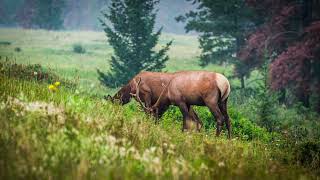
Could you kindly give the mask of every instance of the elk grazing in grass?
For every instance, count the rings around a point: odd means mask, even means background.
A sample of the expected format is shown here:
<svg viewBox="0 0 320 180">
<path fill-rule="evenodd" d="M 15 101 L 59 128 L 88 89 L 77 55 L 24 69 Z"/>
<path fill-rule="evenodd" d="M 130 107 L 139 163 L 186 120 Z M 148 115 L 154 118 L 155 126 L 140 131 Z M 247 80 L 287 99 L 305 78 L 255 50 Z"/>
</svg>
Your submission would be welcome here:
<svg viewBox="0 0 320 180">
<path fill-rule="evenodd" d="M 176 73 L 172 73 L 150 72 L 142 72 L 138 74 L 124 86 L 112 97 L 109 94 L 105 99 L 113 101 L 118 101 L 122 105 L 129 103 L 132 97 L 136 99 L 145 110 L 149 108 L 156 103 L 160 96 L 165 84 L 168 84 L 172 78 L 176 75 Z M 191 118 L 188 122 L 193 122 L 190 124 L 196 124 L 197 130 L 200 130 L 202 126 L 201 122 L 197 115 L 192 108 L 190 108 L 188 113 Z M 162 106 L 157 108 L 157 113 L 153 113 L 154 117 L 158 120 L 162 115 L 168 108 L 170 104 L 163 104 Z M 188 127 L 185 129 L 189 129 L 192 127 Z"/>
<path fill-rule="evenodd" d="M 157 114 L 162 107 L 166 107 L 170 105 L 174 105 L 178 106 L 183 115 L 183 128 L 185 129 L 187 125 L 186 120 L 191 119 L 189 112 L 192 105 L 203 106 L 207 106 L 215 118 L 217 122 L 216 136 L 219 136 L 224 122 L 226 123 L 226 127 L 228 131 L 228 138 L 231 138 L 231 124 L 229 116 L 227 112 L 227 102 L 230 91 L 230 86 L 229 82 L 226 77 L 222 75 L 222 74 L 204 71 L 186 71 L 182 72 L 175 73 L 173 78 L 163 87 L 158 99 L 151 107 L 143 107 L 148 111 L 153 114 Z M 139 89 L 139 84 L 134 80 L 136 85 L 136 89 Z M 140 91 L 137 91 L 136 97 L 140 97 Z"/>
</svg>

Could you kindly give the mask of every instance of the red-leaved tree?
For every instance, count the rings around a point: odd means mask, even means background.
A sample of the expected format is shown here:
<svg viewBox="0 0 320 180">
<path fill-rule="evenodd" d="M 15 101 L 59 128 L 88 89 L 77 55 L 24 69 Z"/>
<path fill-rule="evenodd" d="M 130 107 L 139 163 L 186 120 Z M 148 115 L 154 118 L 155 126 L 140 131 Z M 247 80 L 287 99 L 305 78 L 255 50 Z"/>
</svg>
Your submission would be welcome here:
<svg viewBox="0 0 320 180">
<path fill-rule="evenodd" d="M 238 57 L 245 63 L 253 65 L 252 67 L 261 67 L 265 60 L 266 55 L 271 59 L 270 68 L 270 83 L 272 89 L 279 90 L 288 89 L 293 92 L 296 96 L 305 106 L 309 106 L 310 96 L 317 95 L 320 89 L 320 33 L 320 15 L 319 17 L 320 8 L 319 1 L 315 0 L 306 0 L 302 1 L 290 0 L 267 0 L 263 1 L 251 0 L 247 0 L 247 4 L 256 10 L 257 13 L 264 13 L 265 19 L 265 23 L 250 33 L 247 38 L 246 44 L 238 53 Z M 317 96 L 319 105 L 318 109 L 320 112 L 320 98 Z M 261 9 L 269 9 L 267 13 Z"/>
</svg>

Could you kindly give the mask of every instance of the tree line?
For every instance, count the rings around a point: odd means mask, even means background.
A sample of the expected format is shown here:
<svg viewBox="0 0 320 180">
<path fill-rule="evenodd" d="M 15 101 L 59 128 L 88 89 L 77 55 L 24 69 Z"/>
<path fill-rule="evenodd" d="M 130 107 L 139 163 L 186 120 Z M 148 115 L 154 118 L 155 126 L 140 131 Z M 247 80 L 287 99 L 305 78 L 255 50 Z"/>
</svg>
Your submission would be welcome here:
<svg viewBox="0 0 320 180">
<path fill-rule="evenodd" d="M 97 20 L 97 16 L 99 16 L 101 8 L 106 4 L 107 0 L 93 0 L 89 1 L 85 0 L 0 0 L 0 24 L 4 26 L 19 26 L 25 28 L 40 28 L 52 30 L 62 29 L 66 26 L 73 28 L 81 28 L 87 26 L 93 29 L 98 29 L 99 24 Z"/>
</svg>

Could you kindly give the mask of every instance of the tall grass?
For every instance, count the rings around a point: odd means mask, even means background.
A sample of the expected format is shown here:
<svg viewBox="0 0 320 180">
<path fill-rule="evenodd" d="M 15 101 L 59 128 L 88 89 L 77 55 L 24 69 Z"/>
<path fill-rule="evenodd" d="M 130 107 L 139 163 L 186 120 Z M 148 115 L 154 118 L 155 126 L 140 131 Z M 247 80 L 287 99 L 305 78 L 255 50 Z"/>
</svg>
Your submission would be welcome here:
<svg viewBox="0 0 320 180">
<path fill-rule="evenodd" d="M 316 178 L 295 163 L 289 150 L 277 144 L 271 139 L 242 138 L 247 132 L 258 133 L 251 137 L 261 134 L 265 136 L 275 137 L 248 121 L 235 110 L 231 110 L 235 130 L 234 139 L 228 140 L 223 136 L 218 138 L 213 135 L 214 127 L 208 127 L 206 131 L 198 133 L 181 133 L 181 126 L 180 115 L 174 107 L 162 119 L 157 126 L 152 119 L 138 111 L 136 105 L 133 103 L 123 107 L 98 99 L 78 94 L 62 85 L 58 91 L 54 92 L 48 90 L 48 84 L 12 78 L 0 75 L 0 179 L 7 179 L 114 179 L 157 179 L 234 179 L 279 179 Z M 196 109 L 204 119 L 211 117 L 205 109 Z M 257 132 L 253 132 L 255 128 L 260 130 Z"/>
</svg>

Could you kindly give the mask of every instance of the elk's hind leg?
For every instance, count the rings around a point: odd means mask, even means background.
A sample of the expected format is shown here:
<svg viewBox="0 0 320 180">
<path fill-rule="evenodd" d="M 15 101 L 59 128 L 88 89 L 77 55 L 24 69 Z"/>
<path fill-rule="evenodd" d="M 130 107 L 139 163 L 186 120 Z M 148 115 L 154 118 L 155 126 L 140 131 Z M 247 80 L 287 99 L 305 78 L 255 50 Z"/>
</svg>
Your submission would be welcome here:
<svg viewBox="0 0 320 180">
<path fill-rule="evenodd" d="M 190 105 L 189 110 L 189 114 L 192 118 L 192 122 L 193 121 L 195 122 L 197 127 L 197 131 L 201 132 L 200 131 L 200 129 L 201 129 L 203 125 L 202 122 L 196 113 Z"/>
<path fill-rule="evenodd" d="M 216 120 L 216 136 L 219 136 L 221 132 L 223 123 L 224 121 L 224 117 L 218 105 L 219 100 L 219 96 L 217 95 L 215 96 L 207 97 L 204 102 L 205 102 L 206 106 L 208 107 L 215 118 Z"/>
<path fill-rule="evenodd" d="M 226 123 L 226 127 L 228 131 L 228 137 L 230 140 L 231 136 L 231 130 L 232 132 L 231 128 L 232 130 L 231 126 L 231 122 L 227 111 L 227 102 L 228 98 L 225 99 L 225 100 L 220 103 L 219 102 L 219 107 L 224 117 L 225 123 Z"/>
</svg>

